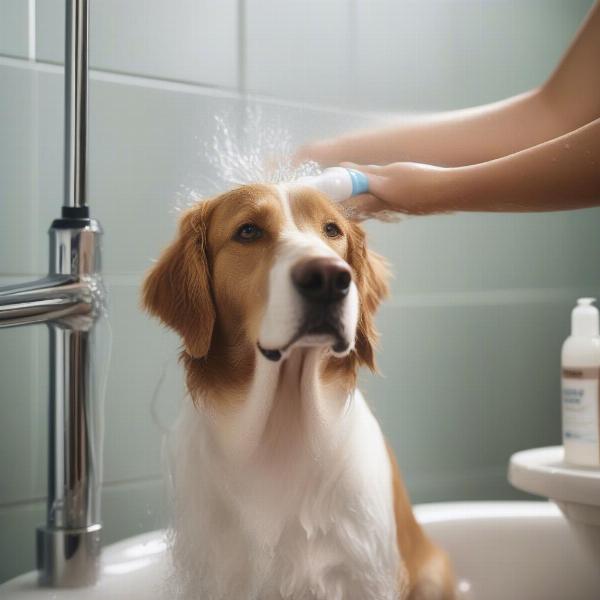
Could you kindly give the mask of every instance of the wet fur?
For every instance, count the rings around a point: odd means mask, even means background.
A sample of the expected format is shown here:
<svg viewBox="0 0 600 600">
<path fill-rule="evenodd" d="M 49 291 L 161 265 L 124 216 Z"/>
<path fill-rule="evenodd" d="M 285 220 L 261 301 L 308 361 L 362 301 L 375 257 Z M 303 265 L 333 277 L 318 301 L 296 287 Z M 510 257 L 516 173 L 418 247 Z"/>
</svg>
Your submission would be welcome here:
<svg viewBox="0 0 600 600">
<path fill-rule="evenodd" d="M 425 536 L 415 520 L 394 459 L 362 397 L 354 390 L 359 366 L 375 369 L 375 311 L 387 292 L 388 269 L 383 259 L 367 249 L 364 230 L 344 218 L 336 208 L 313 190 L 296 193 L 293 218 L 300 230 L 319 232 L 324 218 L 335 219 L 343 231 L 343 241 L 329 242 L 331 249 L 351 266 L 359 298 L 359 314 L 353 350 L 341 358 L 308 349 L 296 349 L 282 365 L 266 365 L 255 349 L 269 287 L 269 274 L 278 251 L 278 233 L 286 224 L 273 186 L 247 186 L 195 206 L 182 216 L 177 236 L 148 274 L 143 287 L 143 307 L 180 335 L 185 345 L 181 355 L 193 404 L 186 408 L 179 427 L 174 469 L 177 496 L 174 556 L 181 588 L 189 598 L 202 587 L 203 599 L 302 598 L 449 600 L 453 597 L 453 580 L 447 558 Z M 230 242 L 232 220 L 245 211 L 269 232 L 259 246 L 242 251 Z M 363 489 L 371 468 L 360 452 L 361 436 L 369 439 L 378 465 L 389 463 L 389 473 L 372 482 L 375 489 Z M 270 399 L 268 416 L 250 414 L 244 431 L 235 431 L 235 415 L 257 400 L 256 387 Z M 308 558 L 310 554 L 326 552 L 336 557 L 338 571 L 323 571 Z M 355 596 L 348 585 L 353 568 L 359 572 Z M 391 506 L 372 509 L 389 494 Z M 384 583 L 391 575 L 396 582 L 392 589 Z M 267 522 L 259 515 L 269 505 Z M 333 513 L 339 524 L 335 527 L 328 521 Z M 276 572 L 279 587 L 270 588 Z M 195 538 L 201 531 L 205 545 Z M 340 465 L 339 452 L 346 456 Z"/>
</svg>

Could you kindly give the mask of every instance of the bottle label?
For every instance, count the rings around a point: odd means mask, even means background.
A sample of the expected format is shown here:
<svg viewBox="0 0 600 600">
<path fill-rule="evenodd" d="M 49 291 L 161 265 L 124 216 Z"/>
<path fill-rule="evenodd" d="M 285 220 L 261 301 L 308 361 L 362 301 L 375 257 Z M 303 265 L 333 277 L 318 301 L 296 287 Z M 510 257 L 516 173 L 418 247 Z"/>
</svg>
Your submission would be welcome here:
<svg viewBox="0 0 600 600">
<path fill-rule="evenodd" d="M 598 444 L 600 437 L 600 389 L 600 369 L 596 367 L 584 368 L 567 368 L 562 368 L 562 402 L 563 424 L 563 441 L 571 441 L 586 444 Z"/>
</svg>

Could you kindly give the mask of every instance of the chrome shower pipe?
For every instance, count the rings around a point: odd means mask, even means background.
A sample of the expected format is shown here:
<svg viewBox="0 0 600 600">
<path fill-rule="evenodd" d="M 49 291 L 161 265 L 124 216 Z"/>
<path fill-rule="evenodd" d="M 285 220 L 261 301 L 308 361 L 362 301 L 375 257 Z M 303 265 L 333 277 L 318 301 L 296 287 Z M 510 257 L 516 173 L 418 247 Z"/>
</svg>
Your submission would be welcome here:
<svg viewBox="0 0 600 600">
<path fill-rule="evenodd" d="M 88 64 L 89 0 L 66 0 L 65 53 L 65 121 L 64 154 L 64 206 L 70 209 L 75 209 L 73 216 L 88 216 L 86 210 L 86 184 L 87 141 Z"/>
<path fill-rule="evenodd" d="M 49 271 L 47 277 L 36 281 L 0 288 L 0 328 L 46 323 L 49 330 L 48 488 L 46 525 L 37 530 L 37 562 L 40 584 L 56 587 L 76 587 L 93 584 L 98 576 L 101 541 L 100 501 L 102 436 L 101 402 L 94 390 L 96 363 L 91 357 L 97 320 L 105 314 L 106 294 L 101 275 L 101 226 L 89 216 L 86 199 L 88 0 L 66 0 L 65 98 L 65 161 L 64 202 L 61 218 L 54 220 L 49 230 L 50 244 Z"/>
</svg>

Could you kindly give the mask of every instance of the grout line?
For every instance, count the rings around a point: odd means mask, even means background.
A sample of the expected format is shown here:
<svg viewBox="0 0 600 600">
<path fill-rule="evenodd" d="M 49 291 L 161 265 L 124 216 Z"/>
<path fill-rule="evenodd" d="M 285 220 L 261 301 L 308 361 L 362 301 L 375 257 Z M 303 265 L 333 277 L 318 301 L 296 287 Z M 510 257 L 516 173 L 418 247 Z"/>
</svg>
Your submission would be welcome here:
<svg viewBox="0 0 600 600">
<path fill-rule="evenodd" d="M 48 333 L 36 326 L 32 331 L 33 342 L 31 346 L 30 371 L 39 375 L 34 378 L 35 384 L 31 387 L 38 400 L 32 403 L 32 411 L 30 415 L 30 429 L 37 433 L 39 425 L 44 424 L 48 427 L 48 405 L 49 381 L 40 370 L 43 358 L 48 350 Z M 30 175 L 29 200 L 32 212 L 31 216 L 32 232 L 38 232 L 40 223 L 40 212 L 39 177 L 41 154 L 40 147 L 40 113 L 42 102 L 40 95 L 40 77 L 32 77 L 30 102 L 31 108 L 31 161 L 34 166 Z M 30 58 L 35 59 L 35 0 L 29 0 L 29 14 Z M 46 450 L 47 440 L 46 435 L 34 435 L 30 443 L 32 456 L 44 456 Z M 30 269 L 34 272 L 40 252 L 42 241 L 39 235 L 32 235 L 30 242 L 30 247 L 32 251 Z M 30 469 L 30 484 L 34 487 L 37 477 L 37 469 Z M 31 35 L 34 39 L 31 43 Z"/>
<path fill-rule="evenodd" d="M 114 481 L 102 484 L 102 493 L 106 490 L 112 490 L 121 487 L 126 487 L 133 484 L 154 483 L 162 484 L 165 479 L 161 476 L 156 476 L 152 477 L 145 477 Z M 10 510 L 16 508 L 21 508 L 47 502 L 46 501 L 46 496 L 36 497 L 13 501 L 0 504 L 0 513 L 5 510 Z"/>
<path fill-rule="evenodd" d="M 358 14 L 358 7 L 357 0 L 349 0 L 347 11 L 347 20 L 346 55 L 348 58 L 344 66 L 346 72 L 345 74 L 347 82 L 351 82 L 351 93 L 358 94 L 360 91 L 357 86 L 361 84 L 357 80 L 355 69 L 358 62 L 358 33 L 359 29 Z"/>
<path fill-rule="evenodd" d="M 516 288 L 464 291 L 457 292 L 451 291 L 441 291 L 397 293 L 382 304 L 383 307 L 404 308 L 455 306 L 481 306 L 558 303 L 575 300 L 573 298 L 596 293 L 592 285 L 588 286 L 561 288 Z M 143 278 L 144 272 L 127 274 L 105 275 L 105 279 L 109 286 L 136 287 L 140 285 Z"/>
<path fill-rule="evenodd" d="M 40 276 L 38 272 L 32 273 L 25 273 L 20 272 L 16 273 L 4 273 L 0 274 L 0 280 L 4 280 L 15 281 L 15 283 L 21 283 L 21 281 L 16 281 L 21 279 L 35 277 L 45 277 L 46 273 Z"/>
<path fill-rule="evenodd" d="M 600 295 L 600 290 L 592 284 L 574 287 L 554 288 L 504 288 L 485 290 L 447 291 L 403 292 L 395 294 L 382 304 L 382 307 L 405 308 L 420 308 L 450 306 L 483 306 L 560 303 L 573 301 L 577 297 L 593 294 Z M 108 286 L 131 287 L 138 287 L 141 283 L 145 274 L 145 270 L 137 272 L 119 273 L 114 274 L 104 273 L 103 277 Z M 33 275 L 19 273 L 7 275 L 0 273 L 0 281 L 28 277 Z"/>
<path fill-rule="evenodd" d="M 287 99 L 256 94 L 242 94 L 234 88 L 229 88 L 172 79 L 162 79 L 157 77 L 138 75 L 114 70 L 102 69 L 89 69 L 90 80 L 168 91 L 262 103 L 267 105 L 297 109 L 318 111 L 322 113 L 347 116 L 380 119 L 393 117 L 394 113 L 387 111 L 377 111 L 357 110 L 313 103 L 300 102 Z M 24 59 L 0 54 L 0 66 L 29 69 L 54 74 L 63 74 L 64 68 L 60 64 L 38 60 L 34 62 Z M 413 115 L 416 111 L 401 111 L 404 116 Z"/>
<path fill-rule="evenodd" d="M 163 476 L 159 475 L 154 475 L 154 476 L 134 478 L 125 479 L 112 481 L 102 484 L 102 490 L 115 488 L 122 487 L 133 484 L 146 483 L 162 483 L 164 480 Z"/>
<path fill-rule="evenodd" d="M 481 290 L 455 292 L 451 291 L 400 294 L 396 294 L 382 306 L 390 306 L 395 308 L 410 307 L 471 306 L 496 306 L 530 304 L 545 304 L 572 301 L 583 294 L 594 293 L 594 286 L 571 288 L 524 288 Z"/>
<path fill-rule="evenodd" d="M 238 17 L 237 21 L 238 53 L 238 90 L 244 97 L 247 93 L 247 37 L 246 33 L 247 29 L 247 23 L 246 0 L 238 0 Z"/>
<path fill-rule="evenodd" d="M 490 479 L 507 481 L 508 461 L 507 464 L 492 464 L 480 467 L 470 467 L 462 469 L 453 469 L 449 471 L 440 471 L 435 469 L 429 470 L 424 473 L 407 474 L 405 478 L 407 485 L 414 487 L 425 486 L 433 484 L 439 484 L 443 485 L 453 484 L 457 482 L 476 482 Z"/>
<path fill-rule="evenodd" d="M 0 53 L 0 65 L 16 68 L 22 68 L 28 70 L 37 70 L 43 72 L 62 73 L 64 69 L 60 66 L 49 63 L 38 61 L 31 61 L 27 58 L 14 56 Z"/>
<path fill-rule="evenodd" d="M 42 497 L 36 497 L 13 501 L 0 504 L 0 514 L 6 510 L 10 510 L 27 507 L 32 507 L 38 504 L 42 503 L 46 504 L 46 496 Z"/>
<path fill-rule="evenodd" d="M 36 60 L 36 0 L 28 0 L 28 58 L 31 62 Z"/>
</svg>

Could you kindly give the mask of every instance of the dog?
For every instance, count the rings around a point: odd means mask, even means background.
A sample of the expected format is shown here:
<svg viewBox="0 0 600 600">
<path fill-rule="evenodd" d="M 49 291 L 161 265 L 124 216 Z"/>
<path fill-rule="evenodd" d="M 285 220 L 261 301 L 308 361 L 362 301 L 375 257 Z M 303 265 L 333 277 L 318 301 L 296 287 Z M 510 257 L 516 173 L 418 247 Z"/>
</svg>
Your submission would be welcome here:
<svg viewBox="0 0 600 600">
<path fill-rule="evenodd" d="M 282 185 L 246 185 L 198 204 L 182 215 L 176 238 L 150 270 L 143 285 L 142 306 L 183 338 L 182 358 L 190 397 L 177 424 L 174 466 L 175 510 L 172 556 L 179 595 L 202 600 L 449 600 L 454 598 L 454 580 L 447 556 L 426 537 L 415 519 L 393 455 L 355 382 L 360 365 L 375 370 L 375 311 L 387 292 L 388 271 L 384 259 L 367 249 L 364 231 L 321 193 L 311 188 Z"/>
</svg>

